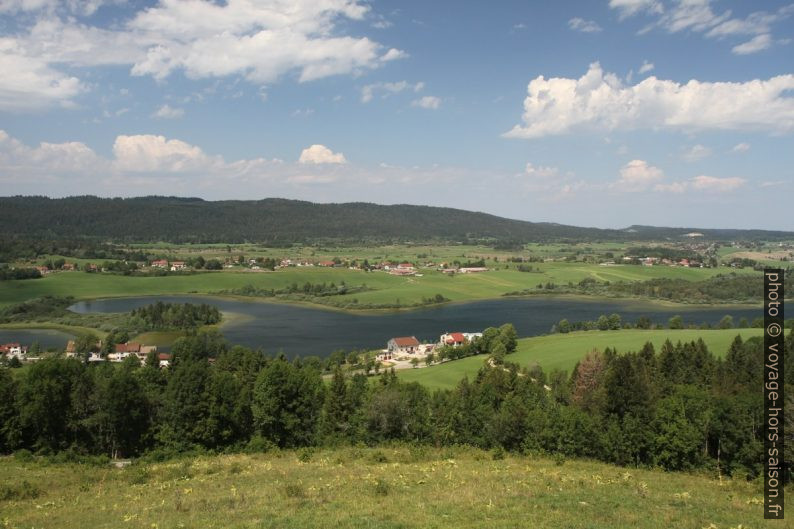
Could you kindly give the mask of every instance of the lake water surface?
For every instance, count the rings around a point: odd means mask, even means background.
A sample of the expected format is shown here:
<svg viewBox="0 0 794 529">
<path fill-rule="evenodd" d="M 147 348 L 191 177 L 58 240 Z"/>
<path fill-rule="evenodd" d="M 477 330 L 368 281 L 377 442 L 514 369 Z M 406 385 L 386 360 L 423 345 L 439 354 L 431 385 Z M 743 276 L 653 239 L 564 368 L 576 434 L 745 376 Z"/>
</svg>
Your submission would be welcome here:
<svg viewBox="0 0 794 529">
<path fill-rule="evenodd" d="M 30 347 L 34 342 L 38 341 L 42 350 L 46 350 L 49 348 L 64 349 L 68 340 L 73 339 L 71 335 L 60 331 L 47 329 L 0 329 L 0 344 L 11 343 L 19 343 Z"/>
<path fill-rule="evenodd" d="M 489 326 L 496 326 L 509 322 L 514 324 L 520 337 L 546 334 L 553 324 L 564 318 L 572 322 L 597 319 L 600 314 L 619 313 L 624 320 L 634 322 L 641 316 L 648 316 L 653 322 L 666 324 L 672 315 L 681 315 L 685 322 L 716 324 L 725 314 L 732 314 L 736 323 L 744 316 L 749 320 L 762 315 L 762 309 L 723 307 L 695 307 L 673 308 L 636 301 L 604 300 L 595 301 L 569 298 L 510 298 L 455 304 L 448 304 L 426 309 L 370 315 L 345 313 L 301 306 L 200 296 L 155 296 L 151 297 L 119 298 L 78 302 L 69 309 L 79 313 L 104 312 L 124 312 L 159 301 L 175 303 L 210 303 L 223 312 L 244 315 L 240 318 L 230 318 L 221 330 L 229 342 L 262 349 L 266 353 L 283 352 L 289 356 L 327 355 L 338 348 L 345 350 L 383 348 L 389 338 L 397 336 L 415 336 L 421 341 L 435 341 L 445 332 L 478 332 Z"/>
</svg>

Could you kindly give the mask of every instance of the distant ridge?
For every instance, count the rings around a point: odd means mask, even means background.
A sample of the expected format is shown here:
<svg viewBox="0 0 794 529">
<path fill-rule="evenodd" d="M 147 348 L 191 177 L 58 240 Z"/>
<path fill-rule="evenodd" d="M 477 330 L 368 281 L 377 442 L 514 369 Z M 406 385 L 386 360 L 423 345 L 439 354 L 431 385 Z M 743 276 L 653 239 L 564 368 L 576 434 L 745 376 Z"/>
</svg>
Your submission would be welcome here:
<svg viewBox="0 0 794 529">
<path fill-rule="evenodd" d="M 497 241 L 507 244 L 534 241 L 602 241 L 678 239 L 691 232 L 697 232 L 710 239 L 775 239 L 794 238 L 793 232 L 753 230 L 709 230 L 694 228 L 663 228 L 636 226 L 621 230 L 576 227 L 554 223 L 538 223 L 508 219 L 493 215 L 450 208 L 410 205 L 380 205 L 369 203 L 320 204 L 304 201 L 281 199 L 209 201 L 198 198 L 150 196 L 131 198 L 101 198 L 93 196 L 80 196 L 55 199 L 39 196 L 0 197 L 0 232 L 4 236 L 18 236 L 49 238 L 107 238 L 122 241 L 156 241 L 218 243 L 252 242 L 276 245 L 327 240 L 366 241 L 443 241 L 452 242 Z"/>
</svg>

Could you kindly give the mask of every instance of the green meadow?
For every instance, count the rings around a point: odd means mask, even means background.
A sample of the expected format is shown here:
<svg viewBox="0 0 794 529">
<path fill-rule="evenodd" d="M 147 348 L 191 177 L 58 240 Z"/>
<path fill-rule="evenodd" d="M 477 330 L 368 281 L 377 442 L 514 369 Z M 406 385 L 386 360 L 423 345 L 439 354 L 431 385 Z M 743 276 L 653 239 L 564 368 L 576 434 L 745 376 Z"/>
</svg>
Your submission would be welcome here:
<svg viewBox="0 0 794 529">
<path fill-rule="evenodd" d="M 710 350 L 718 357 L 723 357 L 736 335 L 740 335 L 745 340 L 754 336 L 762 336 L 763 329 L 756 328 L 709 330 L 692 329 L 676 330 L 648 330 L 584 331 L 519 339 L 516 352 L 507 356 L 506 360 L 523 366 L 540 365 L 546 374 L 555 369 L 564 370 L 570 373 L 577 362 L 588 352 L 594 349 L 602 351 L 608 347 L 616 349 L 621 353 L 638 350 L 647 342 L 652 342 L 658 353 L 665 340 L 687 342 L 702 338 Z M 461 379 L 467 376 L 471 378 L 478 372 L 486 358 L 484 354 L 426 367 L 398 371 L 399 378 L 407 382 L 415 381 L 432 388 L 447 389 L 455 387 Z"/>
<path fill-rule="evenodd" d="M 387 446 L 379 448 L 345 448 L 208 456 L 155 463 L 136 461 L 124 469 L 105 465 L 54 464 L 12 457 L 0 458 L 0 516 L 3 526 L 10 529 L 75 527 L 149 529 L 181 528 L 378 529 L 457 529 L 547 527 L 578 529 L 662 528 L 708 528 L 712 529 L 784 527 L 781 522 L 762 519 L 763 488 L 759 482 L 734 481 L 709 474 L 701 475 L 619 467 L 583 460 L 567 460 L 507 454 L 503 456 L 467 447 L 448 448 Z M 789 490 L 787 508 L 792 509 Z"/>
<path fill-rule="evenodd" d="M 679 278 L 693 281 L 706 279 L 720 273 L 726 273 L 725 269 L 701 269 L 657 266 L 649 267 L 626 265 L 604 266 L 593 264 L 557 262 L 533 263 L 534 272 L 520 272 L 513 266 L 505 269 L 506 264 L 485 262 L 491 270 L 483 273 L 448 276 L 432 268 L 420 269 L 421 277 L 397 277 L 380 271 L 366 272 L 343 268 L 297 267 L 280 269 L 274 272 L 233 270 L 158 277 L 126 276 L 106 273 L 60 272 L 50 274 L 41 279 L 0 282 L 0 306 L 9 305 L 45 295 L 72 296 L 78 299 L 150 295 L 205 294 L 251 286 L 261 289 L 281 289 L 293 284 L 343 282 L 351 286 L 367 285 L 370 290 L 334 297 L 334 301 L 349 302 L 356 300 L 360 304 L 393 304 L 408 305 L 421 303 L 423 299 L 440 294 L 451 301 L 460 302 L 499 297 L 506 293 L 535 288 L 539 284 L 554 283 L 561 286 L 591 278 L 601 281 L 639 281 L 662 277 Z M 750 270 L 741 270 L 737 273 L 757 273 Z"/>
</svg>

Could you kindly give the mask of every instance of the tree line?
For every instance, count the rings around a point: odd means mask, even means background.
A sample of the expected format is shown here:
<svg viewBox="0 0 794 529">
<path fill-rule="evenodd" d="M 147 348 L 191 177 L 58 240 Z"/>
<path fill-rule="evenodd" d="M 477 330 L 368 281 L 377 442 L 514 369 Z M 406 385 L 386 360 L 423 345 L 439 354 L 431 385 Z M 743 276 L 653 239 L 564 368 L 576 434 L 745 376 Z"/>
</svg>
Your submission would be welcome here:
<svg viewBox="0 0 794 529">
<path fill-rule="evenodd" d="M 703 469 L 750 480 L 760 474 L 763 465 L 762 420 L 763 345 L 760 339 L 734 340 L 725 358 L 716 358 L 701 341 L 663 345 L 658 353 L 649 342 L 638 352 L 592 351 L 570 373 L 487 362 L 473 379 L 464 379 L 454 389 L 431 391 L 416 383 L 402 383 L 392 371 L 385 372 L 373 382 L 363 374 L 346 374 L 338 366 L 325 384 L 317 366 L 299 359 L 271 358 L 241 346 L 229 347 L 216 331 L 187 336 L 174 344 L 171 368 L 159 369 L 153 359 L 143 366 L 129 360 L 118 367 L 106 364 L 90 365 L 71 359 L 53 358 L 36 363 L 16 377 L 7 369 L 0 370 L 0 451 L 5 453 L 25 448 L 45 455 L 64 451 L 111 456 L 132 456 L 148 453 L 166 455 L 188 450 L 231 451 L 363 443 L 374 445 L 394 441 L 439 445 L 467 444 L 484 448 L 597 459 L 615 464 L 680 470 Z M 794 383 L 794 342 L 790 333 L 786 339 L 786 385 Z M 791 425 L 794 405 L 787 403 L 786 420 Z"/>
<path fill-rule="evenodd" d="M 221 322 L 221 312 L 215 307 L 208 304 L 174 303 L 167 303 L 159 301 L 149 305 L 135 309 L 130 312 L 130 327 L 142 327 L 148 330 L 191 329 L 205 325 L 215 324 Z M 142 325 L 137 325 L 139 320 Z"/>
<path fill-rule="evenodd" d="M 557 284 L 553 282 L 540 283 L 533 289 L 527 289 L 505 293 L 504 296 L 520 296 L 538 294 L 545 294 L 551 291 L 558 293 L 572 293 L 608 297 L 633 297 L 664 300 L 681 303 L 720 303 L 757 302 L 762 301 L 763 279 L 761 274 L 749 274 L 739 275 L 732 273 L 722 274 L 700 281 L 690 281 L 682 279 L 658 278 L 642 281 L 600 282 L 591 277 L 585 278 L 577 283 Z M 789 281 L 784 285 L 786 298 L 794 296 L 794 285 Z M 794 268 L 789 267 L 785 270 L 787 275 L 794 273 Z"/>
</svg>

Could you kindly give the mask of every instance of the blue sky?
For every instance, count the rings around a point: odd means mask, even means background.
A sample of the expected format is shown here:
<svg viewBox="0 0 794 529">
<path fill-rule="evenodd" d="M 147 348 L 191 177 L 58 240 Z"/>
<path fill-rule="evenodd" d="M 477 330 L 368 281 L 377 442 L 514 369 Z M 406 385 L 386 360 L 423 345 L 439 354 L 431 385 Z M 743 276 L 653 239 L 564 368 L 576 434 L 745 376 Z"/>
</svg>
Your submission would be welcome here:
<svg viewBox="0 0 794 529">
<path fill-rule="evenodd" d="M 363 201 L 451 206 L 528 220 L 616 228 L 637 224 L 696 227 L 794 229 L 794 214 L 785 211 L 794 196 L 794 2 L 615 0 L 568 2 L 444 2 L 325 0 L 227 1 L 0 0 L 0 119 L 0 194 L 133 196 L 161 194 L 221 199 L 255 199 L 276 196 L 326 202 Z"/>
</svg>

